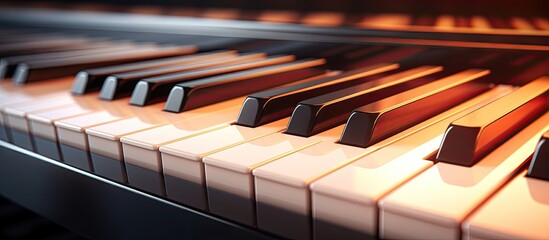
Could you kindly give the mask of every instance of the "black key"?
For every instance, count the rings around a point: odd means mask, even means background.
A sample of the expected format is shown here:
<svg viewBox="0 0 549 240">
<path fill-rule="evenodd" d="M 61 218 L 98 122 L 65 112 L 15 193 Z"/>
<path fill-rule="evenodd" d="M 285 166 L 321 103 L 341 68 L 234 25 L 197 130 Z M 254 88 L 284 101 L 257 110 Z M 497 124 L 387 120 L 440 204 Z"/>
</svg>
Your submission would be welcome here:
<svg viewBox="0 0 549 240">
<path fill-rule="evenodd" d="M 99 89 L 104 80 L 110 75 L 121 74 L 136 71 L 141 71 L 156 68 L 166 67 L 181 64 L 186 64 L 190 62 L 201 62 L 215 59 L 226 58 L 230 56 L 235 56 L 237 52 L 231 51 L 224 51 L 220 52 L 205 53 L 187 56 L 180 56 L 133 63 L 111 66 L 80 71 L 76 76 L 72 89 L 72 93 L 77 94 L 84 94 Z"/>
<path fill-rule="evenodd" d="M 340 142 L 345 144 L 362 147 L 367 147 L 431 117 L 489 89 L 488 84 L 481 84 L 472 82 L 485 75 L 489 74 L 489 70 L 471 69 L 447 77 L 366 105 L 355 110 L 351 113 L 341 137 Z"/>
<path fill-rule="evenodd" d="M 172 88 L 165 107 L 165 110 L 173 112 L 179 112 L 199 107 L 262 90 L 294 82 L 326 73 L 324 69 L 314 68 L 325 63 L 325 59 L 306 59 L 293 62 L 232 73 L 217 76 L 178 84 Z"/>
<path fill-rule="evenodd" d="M 44 60 L 22 63 L 18 64 L 12 80 L 17 84 L 23 84 L 29 82 L 61 77 L 72 75 L 83 69 L 111 65 L 123 63 L 140 61 L 150 59 L 181 55 L 194 52 L 195 46 L 183 46 L 181 47 L 150 47 L 106 53 L 92 55 L 71 57 L 54 60 Z"/>
<path fill-rule="evenodd" d="M 537 146 L 528 170 L 527 176 L 531 177 L 545 180 L 549 180 L 549 130 L 543 134 Z"/>
<path fill-rule="evenodd" d="M 248 56 L 232 56 L 227 54 L 222 58 L 218 57 L 216 58 L 199 60 L 195 60 L 190 64 L 183 64 L 176 66 L 172 66 L 161 68 L 117 74 L 107 77 L 101 89 L 100 95 L 100 99 L 111 100 L 129 95 L 138 82 L 140 80 L 151 77 L 194 70 L 214 67 L 219 66 L 224 66 L 237 63 L 240 63 L 245 59 L 252 61 Z"/>
<path fill-rule="evenodd" d="M 549 77 L 542 77 L 495 101 L 451 123 L 446 131 L 437 156 L 437 160 L 443 162 L 465 166 L 472 166 L 493 149 L 505 141 L 540 115 L 546 112 L 549 105 L 549 99 L 548 95 L 549 87 Z"/>
<path fill-rule="evenodd" d="M 258 58 L 262 58 L 264 54 L 252 54 L 250 55 L 244 55 L 239 58 L 250 57 L 250 59 L 246 59 L 244 63 L 234 64 L 230 65 L 204 69 L 171 74 L 144 79 L 138 82 L 131 96 L 130 104 L 141 106 L 162 101 L 166 99 L 171 88 L 176 84 L 182 82 L 209 76 L 244 70 L 292 61 L 295 57 L 291 56 L 278 56 L 257 60 Z"/>
<path fill-rule="evenodd" d="M 431 66 L 424 66 L 397 73 L 392 75 L 327 94 L 323 95 L 300 102 L 294 110 L 287 128 L 286 133 L 307 137 L 344 123 L 352 110 L 356 108 L 406 90 L 413 87 L 420 82 L 415 80 L 422 80 L 421 77 L 441 71 L 441 67 Z"/>
<path fill-rule="evenodd" d="M 135 44 L 119 44 L 109 43 L 103 42 L 105 43 L 100 43 L 86 44 L 81 46 L 77 49 L 60 49 L 60 51 L 46 53 L 42 53 L 26 55 L 11 56 L 0 59 L 0 79 L 4 79 L 6 77 L 11 77 L 18 63 L 42 60 L 46 59 L 51 60 L 70 57 L 90 55 L 115 51 L 126 50 L 135 48 Z"/>
<path fill-rule="evenodd" d="M 398 64 L 379 64 L 353 70 L 334 76 L 323 78 L 308 82 L 294 84 L 253 94 L 247 97 L 242 106 L 236 123 L 245 126 L 254 127 L 280 119 L 291 115 L 294 106 L 301 101 L 314 97 L 362 83 L 365 77 L 373 75 L 398 68 Z"/>
</svg>

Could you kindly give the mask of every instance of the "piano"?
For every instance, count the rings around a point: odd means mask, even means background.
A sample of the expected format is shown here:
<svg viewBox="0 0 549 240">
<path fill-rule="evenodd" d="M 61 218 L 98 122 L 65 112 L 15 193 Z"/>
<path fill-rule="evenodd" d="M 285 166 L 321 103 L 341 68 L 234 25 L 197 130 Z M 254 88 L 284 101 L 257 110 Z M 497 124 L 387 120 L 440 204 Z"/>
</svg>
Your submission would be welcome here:
<svg viewBox="0 0 549 240">
<path fill-rule="evenodd" d="M 1 2 L 0 13 L 0 195 L 84 237 L 94 239 L 538 239 L 549 239 L 549 20 L 545 1 L 335 1 L 189 1 L 181 4 L 173 1 L 96 1 L 89 3 L 67 1 Z"/>
</svg>

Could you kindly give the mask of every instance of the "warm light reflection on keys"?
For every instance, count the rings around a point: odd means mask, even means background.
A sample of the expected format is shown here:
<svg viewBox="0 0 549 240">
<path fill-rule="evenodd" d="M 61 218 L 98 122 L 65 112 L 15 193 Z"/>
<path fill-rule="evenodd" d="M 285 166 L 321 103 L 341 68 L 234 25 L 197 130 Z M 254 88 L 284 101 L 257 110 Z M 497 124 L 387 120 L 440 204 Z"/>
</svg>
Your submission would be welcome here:
<svg viewBox="0 0 549 240">
<path fill-rule="evenodd" d="M 437 156 L 437 160 L 448 163 L 466 166 L 472 166 L 491 150 L 496 147 L 537 117 L 546 111 L 549 104 L 549 100 L 547 93 L 549 90 L 549 77 L 542 77 L 520 88 L 515 92 L 476 111 L 462 118 L 455 121 L 448 127 L 440 150 Z"/>
<path fill-rule="evenodd" d="M 258 208 L 258 227 L 277 232 L 288 238 L 297 238 L 310 236 L 306 229 L 310 225 L 309 213 L 311 206 L 309 191 L 309 184 L 325 175 L 354 161 L 361 157 L 373 152 L 418 131 L 447 116 L 441 114 L 432 119 L 421 123 L 373 145 L 367 149 L 338 144 L 333 141 L 326 140 L 312 146 L 285 156 L 255 169 L 253 173 L 255 178 L 256 188 L 256 200 Z M 284 199 L 292 199 L 290 204 Z M 281 225 L 284 221 L 288 225 Z"/>
<path fill-rule="evenodd" d="M 549 129 L 549 113 L 546 113 L 489 154 L 474 166 L 468 167 L 444 163 L 438 163 L 394 191 L 380 201 L 380 238 L 411 238 L 460 239 L 461 224 L 467 216 L 510 179 L 533 153 L 541 135 Z"/>
<path fill-rule="evenodd" d="M 226 199 L 216 194 L 209 197 L 214 197 L 211 201 L 213 205 L 210 210 L 215 213 L 228 217 L 237 221 L 251 226 L 256 225 L 255 208 L 255 200 L 254 179 L 251 171 L 257 168 L 300 150 L 308 148 L 317 144 L 324 140 L 335 142 L 343 127 L 338 127 L 307 138 L 299 137 L 281 133 L 274 133 L 210 155 L 203 158 L 205 166 L 207 181 L 219 181 L 225 176 L 232 176 L 225 181 L 232 181 L 233 186 L 238 186 L 237 190 L 233 188 L 214 189 L 220 185 L 213 184 L 214 188 L 208 188 L 208 191 L 222 190 L 231 196 L 236 196 L 233 200 L 239 207 L 239 211 L 236 212 L 232 209 L 228 208 L 224 203 Z"/>
<path fill-rule="evenodd" d="M 206 157 L 216 153 L 283 130 L 288 120 L 287 118 L 269 124 L 254 128 L 233 125 L 218 129 L 189 138 L 173 142 L 160 147 L 162 159 L 161 165 L 164 175 L 167 193 L 168 198 L 200 209 L 210 209 L 213 207 L 218 211 L 220 201 L 224 204 L 228 202 L 235 202 L 230 198 L 216 199 L 220 196 L 213 196 L 219 193 L 212 188 L 229 185 L 232 188 L 238 188 L 236 183 L 228 185 L 230 176 L 217 175 L 217 173 L 205 172 L 211 167 L 205 168 L 202 160 Z M 208 185 L 208 193 L 205 192 L 206 182 L 206 173 L 209 178 Z M 238 207 L 238 211 L 242 214 L 244 210 Z M 204 196 L 208 195 L 209 203 Z M 239 219 L 233 220 L 248 223 Z M 228 208 L 225 204 L 222 208 Z"/>
<path fill-rule="evenodd" d="M 377 201 L 392 190 L 425 169 L 434 163 L 428 158 L 437 150 L 442 139 L 444 129 L 454 120 L 469 113 L 482 106 L 511 92 L 513 88 L 506 86 L 500 86 L 493 89 L 413 127 L 420 130 L 402 139 L 389 144 L 317 180 L 311 184 L 314 224 L 313 231 L 316 239 L 329 239 L 338 236 L 344 236 L 350 238 L 362 238 L 375 235 L 378 228 L 378 212 Z M 334 206 L 338 206 L 335 211 Z"/>
<path fill-rule="evenodd" d="M 490 88 L 486 85 L 473 82 L 490 72 L 486 70 L 468 70 L 428 83 L 416 88 L 400 93 L 353 110 L 347 121 L 345 129 L 340 140 L 342 143 L 362 147 L 370 145 L 399 132 L 406 128 L 437 114 Z"/>
<path fill-rule="evenodd" d="M 504 186 L 478 209 L 462 224 L 463 234 L 463 238 L 470 239 L 549 239 L 549 231 L 547 231 L 547 224 L 549 221 L 549 188 L 549 181 L 526 177 L 526 172 L 522 171 L 511 181 Z"/>
</svg>

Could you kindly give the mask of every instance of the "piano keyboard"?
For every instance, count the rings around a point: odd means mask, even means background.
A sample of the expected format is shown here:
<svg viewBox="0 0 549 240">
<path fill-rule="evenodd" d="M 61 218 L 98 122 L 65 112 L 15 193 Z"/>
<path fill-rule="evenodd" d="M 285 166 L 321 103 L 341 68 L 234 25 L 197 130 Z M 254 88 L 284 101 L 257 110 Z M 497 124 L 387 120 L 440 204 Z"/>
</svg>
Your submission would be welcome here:
<svg viewBox="0 0 549 240">
<path fill-rule="evenodd" d="M 0 73 L 0 140 L 142 192 L 284 238 L 297 239 L 409 238 L 434 239 L 549 238 L 546 228 L 549 221 L 549 145 L 547 141 L 549 130 L 549 59 L 544 51 L 510 50 L 480 50 L 471 52 L 468 48 L 379 45 L 356 43 L 321 43 L 284 40 L 185 35 L 154 43 L 154 37 L 133 38 L 111 32 L 45 30 L 3 27 L 0 31 Z"/>
</svg>

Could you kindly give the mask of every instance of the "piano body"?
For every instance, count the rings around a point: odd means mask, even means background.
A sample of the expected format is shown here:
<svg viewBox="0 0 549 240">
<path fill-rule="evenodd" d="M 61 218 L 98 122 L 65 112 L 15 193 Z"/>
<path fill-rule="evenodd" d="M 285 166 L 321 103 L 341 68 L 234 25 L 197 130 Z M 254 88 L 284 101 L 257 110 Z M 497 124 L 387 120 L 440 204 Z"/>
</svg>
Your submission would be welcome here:
<svg viewBox="0 0 549 240">
<path fill-rule="evenodd" d="M 382 238 L 437 239 L 548 239 L 549 233 L 549 20 L 547 3 L 539 1 L 351 1 L 191 1 L 181 4 L 170 1 L 141 1 L 127 5 L 125 1 L 84 3 L 65 1 L 27 3 L 3 2 L 0 9 L 0 195 L 85 237 L 95 239 L 279 239 L 371 239 Z"/>
</svg>

